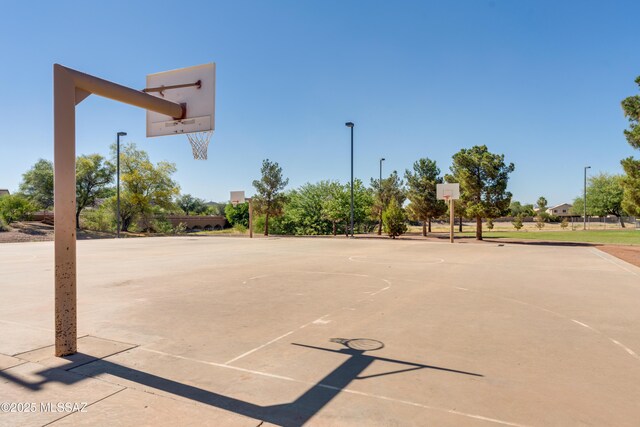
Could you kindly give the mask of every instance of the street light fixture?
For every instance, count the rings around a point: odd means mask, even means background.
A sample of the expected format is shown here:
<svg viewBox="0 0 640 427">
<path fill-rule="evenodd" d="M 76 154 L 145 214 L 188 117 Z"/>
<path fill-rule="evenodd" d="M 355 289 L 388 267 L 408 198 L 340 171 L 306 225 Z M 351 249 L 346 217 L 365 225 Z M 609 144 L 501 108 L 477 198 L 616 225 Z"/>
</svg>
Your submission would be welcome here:
<svg viewBox="0 0 640 427">
<path fill-rule="evenodd" d="M 586 226 L 587 218 L 586 220 L 587 212 L 587 200 L 586 191 L 587 173 L 587 169 L 591 169 L 591 166 L 588 166 L 584 167 L 584 188 L 583 197 L 584 211 L 583 226 L 583 230 L 586 230 Z"/>
<path fill-rule="evenodd" d="M 120 137 L 128 134 L 122 131 L 117 133 L 117 151 L 116 156 L 117 162 L 116 160 L 117 166 L 117 238 L 120 238 L 121 219 L 120 214 Z"/>
<path fill-rule="evenodd" d="M 351 237 L 354 238 L 354 195 L 353 172 L 353 134 L 354 122 L 345 122 L 345 126 L 349 127 L 351 131 L 351 200 L 350 215 Z"/>
</svg>

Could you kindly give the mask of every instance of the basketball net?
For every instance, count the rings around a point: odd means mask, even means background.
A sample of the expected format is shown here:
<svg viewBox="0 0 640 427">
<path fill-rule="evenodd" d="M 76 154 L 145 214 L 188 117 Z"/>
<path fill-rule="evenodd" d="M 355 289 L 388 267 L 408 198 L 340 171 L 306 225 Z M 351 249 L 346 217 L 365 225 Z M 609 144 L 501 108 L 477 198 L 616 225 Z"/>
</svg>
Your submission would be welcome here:
<svg viewBox="0 0 640 427">
<path fill-rule="evenodd" d="M 187 136 L 191 145 L 194 159 L 197 160 L 207 160 L 207 155 L 208 145 L 210 141 L 213 131 L 206 131 L 202 132 L 187 133 Z"/>
</svg>

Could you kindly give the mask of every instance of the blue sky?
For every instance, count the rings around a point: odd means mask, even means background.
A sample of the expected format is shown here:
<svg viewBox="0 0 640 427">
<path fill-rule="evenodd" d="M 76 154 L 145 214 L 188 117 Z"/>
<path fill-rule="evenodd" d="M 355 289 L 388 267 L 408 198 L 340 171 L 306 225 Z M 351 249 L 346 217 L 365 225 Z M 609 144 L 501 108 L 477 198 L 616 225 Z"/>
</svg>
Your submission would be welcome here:
<svg viewBox="0 0 640 427">
<path fill-rule="evenodd" d="M 210 62 L 217 62 L 216 130 L 209 148 L 209 161 L 193 161 L 186 135 L 146 139 L 144 110 L 92 95 L 77 107 L 77 154 L 108 153 L 117 131 L 128 132 L 124 140 L 148 151 L 153 161 L 175 161 L 181 191 L 209 200 L 228 201 L 230 189 L 249 191 L 264 157 L 279 162 L 292 187 L 325 179 L 349 180 L 349 132 L 343 122 L 355 121 L 355 176 L 366 181 L 378 175 L 378 159 L 385 156 L 384 175 L 395 169 L 403 173 L 420 156 L 435 159 L 443 172 L 448 172 L 453 153 L 481 143 L 517 165 L 509 184 L 515 200 L 532 203 L 542 194 L 553 204 L 569 201 L 581 193 L 583 166 L 592 165 L 592 172 L 621 173 L 620 159 L 636 154 L 622 134 L 627 125 L 619 104 L 624 97 L 639 93 L 633 79 L 640 74 L 639 2 L 563 1 L 474 1 L 213 1 L 5 2 L 0 30 L 1 115 L 4 119 L 0 141 L 0 186 L 16 191 L 23 173 L 40 158 L 52 159 L 52 64 L 57 63 L 134 88 L 144 88 L 146 74 Z"/>
</svg>

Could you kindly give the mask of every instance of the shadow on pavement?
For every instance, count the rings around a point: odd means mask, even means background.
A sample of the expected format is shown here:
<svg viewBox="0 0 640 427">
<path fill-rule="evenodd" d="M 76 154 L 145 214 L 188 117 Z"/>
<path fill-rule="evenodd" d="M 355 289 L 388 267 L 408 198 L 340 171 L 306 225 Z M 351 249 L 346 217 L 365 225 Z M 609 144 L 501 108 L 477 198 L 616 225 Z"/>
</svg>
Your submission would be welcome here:
<svg viewBox="0 0 640 427">
<path fill-rule="evenodd" d="M 293 402 L 268 406 L 262 406 L 168 379 L 100 359 L 92 361 L 80 366 L 92 365 L 92 375 L 108 374 L 149 387 L 252 418 L 281 426 L 300 426 L 307 422 L 354 380 L 363 380 L 386 375 L 397 374 L 422 369 L 433 369 L 452 373 L 483 377 L 480 374 L 380 357 L 365 355 L 366 350 L 347 348 L 337 350 L 301 344 L 291 343 L 297 346 L 334 353 L 349 355 L 348 359 L 318 382 Z M 41 371 L 36 374 L 44 379 L 36 382 L 27 382 L 4 371 L 0 371 L 0 376 L 21 386 L 37 392 L 48 382 L 59 382 L 70 385 L 91 377 L 65 374 L 63 370 L 54 368 Z M 380 361 L 409 366 L 409 368 L 365 376 L 359 375 L 375 361 Z M 351 340 L 335 339 L 331 341 L 348 345 Z M 90 356 L 77 353 L 75 357 Z M 71 371 L 79 366 L 75 366 Z"/>
</svg>

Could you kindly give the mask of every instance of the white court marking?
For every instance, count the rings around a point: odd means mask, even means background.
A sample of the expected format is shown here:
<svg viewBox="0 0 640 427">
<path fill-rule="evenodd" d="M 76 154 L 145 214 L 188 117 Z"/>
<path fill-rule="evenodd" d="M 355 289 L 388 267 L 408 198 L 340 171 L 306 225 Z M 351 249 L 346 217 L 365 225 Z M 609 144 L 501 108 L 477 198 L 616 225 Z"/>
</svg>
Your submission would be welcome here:
<svg viewBox="0 0 640 427">
<path fill-rule="evenodd" d="M 247 356 L 272 344 L 292 334 L 297 331 L 306 327 L 312 324 L 326 324 L 332 321 L 326 321 L 323 319 L 336 312 L 332 312 L 312 321 L 309 322 L 299 327 L 269 341 L 238 356 L 224 363 L 226 365 L 230 364 Z M 388 285 L 371 294 L 370 297 L 374 296 L 391 288 L 391 282 L 386 279 L 373 277 L 369 275 L 362 274 L 346 273 L 311 271 L 290 270 L 290 273 L 318 274 L 337 275 L 361 277 L 369 278 L 382 281 Z M 273 275 L 266 274 L 266 275 L 255 276 L 248 279 L 244 283 L 253 279 L 268 277 Z M 369 299 L 360 299 L 355 303 L 359 303 Z M 355 308 L 350 308 L 350 310 L 355 310 Z"/>
<path fill-rule="evenodd" d="M 606 256 L 600 251 L 596 249 L 592 248 L 588 248 L 590 252 L 596 255 L 600 258 L 610 263 L 631 274 L 635 276 L 639 275 L 635 272 L 629 269 L 617 262 Z"/>
<path fill-rule="evenodd" d="M 481 420 L 503 425 L 517 427 L 527 427 L 527 426 L 493 418 L 485 417 L 480 415 L 467 413 L 455 410 L 426 405 L 412 401 L 397 399 L 381 395 L 367 393 L 346 388 L 340 388 L 329 385 L 304 381 L 288 377 L 229 365 L 182 356 L 172 354 L 142 347 L 137 347 L 138 350 L 150 352 L 166 356 L 221 368 L 230 369 L 255 375 L 297 383 L 325 388 L 351 394 L 413 406 L 431 410 L 435 410 L 474 419 Z"/>
</svg>

